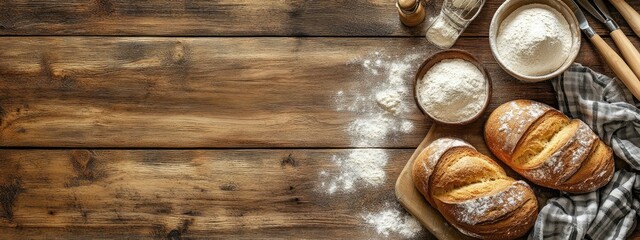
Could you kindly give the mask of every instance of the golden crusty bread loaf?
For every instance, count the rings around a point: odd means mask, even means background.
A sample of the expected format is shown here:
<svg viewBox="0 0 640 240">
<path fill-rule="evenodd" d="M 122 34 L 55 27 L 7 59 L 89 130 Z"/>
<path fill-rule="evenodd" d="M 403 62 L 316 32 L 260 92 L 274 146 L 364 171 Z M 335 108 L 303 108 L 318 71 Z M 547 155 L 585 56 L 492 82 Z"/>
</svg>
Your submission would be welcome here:
<svg viewBox="0 0 640 240">
<path fill-rule="evenodd" d="M 485 126 L 485 140 L 488 147 L 497 157 L 514 170 L 534 183 L 543 186 L 568 192 L 577 193 L 591 192 L 607 184 L 613 176 L 614 168 L 614 163 L 611 149 L 582 121 L 575 119 L 570 119 L 562 113 L 548 105 L 528 100 L 514 100 L 499 106 L 490 116 Z"/>
<path fill-rule="evenodd" d="M 527 233 L 534 223 L 537 215 L 538 204 L 535 196 L 528 184 L 523 181 L 517 181 L 507 176 L 502 168 L 488 157 L 478 152 L 474 147 L 460 139 L 450 138 L 441 138 L 434 141 L 419 154 L 414 163 L 412 175 L 415 185 L 432 207 L 437 208 L 447 221 L 465 235 L 482 239 L 512 239 L 522 236 Z"/>
</svg>

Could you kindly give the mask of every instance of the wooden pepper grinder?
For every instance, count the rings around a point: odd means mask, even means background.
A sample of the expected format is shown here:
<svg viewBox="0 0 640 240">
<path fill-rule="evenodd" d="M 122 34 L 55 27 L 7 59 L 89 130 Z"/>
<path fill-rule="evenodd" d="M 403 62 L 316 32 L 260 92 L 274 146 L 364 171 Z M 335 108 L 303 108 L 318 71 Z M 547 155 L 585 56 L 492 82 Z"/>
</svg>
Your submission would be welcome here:
<svg viewBox="0 0 640 240">
<path fill-rule="evenodd" d="M 425 18 L 426 14 L 424 7 L 419 0 L 397 0 L 396 7 L 397 5 L 400 21 L 405 25 L 411 27 L 416 26 L 423 22 Z"/>
</svg>

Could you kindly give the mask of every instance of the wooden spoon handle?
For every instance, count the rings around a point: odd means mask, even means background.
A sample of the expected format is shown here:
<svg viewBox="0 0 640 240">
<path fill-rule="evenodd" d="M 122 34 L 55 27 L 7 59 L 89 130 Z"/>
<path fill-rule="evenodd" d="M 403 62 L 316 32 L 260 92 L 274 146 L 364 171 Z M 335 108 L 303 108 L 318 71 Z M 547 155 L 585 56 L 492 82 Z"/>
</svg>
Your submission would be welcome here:
<svg viewBox="0 0 640 240">
<path fill-rule="evenodd" d="M 621 14 L 635 33 L 636 35 L 640 36 L 640 14 L 636 11 L 627 3 L 623 0 L 609 0 L 614 6 Z"/>
<path fill-rule="evenodd" d="M 619 29 L 618 29 L 610 33 L 616 45 L 621 52 L 622 56 L 637 78 L 640 78 L 640 54 L 630 41 L 626 35 Z"/>
<path fill-rule="evenodd" d="M 599 35 L 595 34 L 590 39 L 598 51 L 615 74 L 627 87 L 630 91 L 636 98 L 636 99 L 640 99 L 640 81 L 629 67 L 619 55 L 602 39 Z"/>
</svg>

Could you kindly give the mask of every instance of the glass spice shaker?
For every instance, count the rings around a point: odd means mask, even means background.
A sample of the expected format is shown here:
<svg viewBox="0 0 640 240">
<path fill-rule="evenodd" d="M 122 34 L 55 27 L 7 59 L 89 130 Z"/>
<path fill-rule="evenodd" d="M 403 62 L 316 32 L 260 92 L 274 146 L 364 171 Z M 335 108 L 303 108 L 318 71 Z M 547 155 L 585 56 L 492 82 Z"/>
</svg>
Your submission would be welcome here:
<svg viewBox="0 0 640 240">
<path fill-rule="evenodd" d="M 468 25 L 475 19 L 485 3 L 485 0 L 444 0 L 443 3 L 440 14 L 438 16 L 428 29 L 426 35 L 428 41 L 442 49 L 447 49 L 454 45 L 458 38 Z"/>
<path fill-rule="evenodd" d="M 397 0 L 396 5 L 397 6 L 400 20 L 405 26 L 411 27 L 416 26 L 423 22 L 426 16 L 426 12 L 423 5 L 422 5 L 420 0 Z"/>
</svg>

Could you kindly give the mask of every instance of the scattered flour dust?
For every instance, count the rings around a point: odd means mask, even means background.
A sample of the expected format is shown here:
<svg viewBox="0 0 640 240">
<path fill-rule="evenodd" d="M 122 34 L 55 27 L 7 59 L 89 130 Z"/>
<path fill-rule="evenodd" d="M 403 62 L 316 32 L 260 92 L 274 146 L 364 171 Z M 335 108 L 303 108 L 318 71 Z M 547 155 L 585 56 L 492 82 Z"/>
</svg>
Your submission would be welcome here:
<svg viewBox="0 0 640 240">
<path fill-rule="evenodd" d="M 376 146 L 390 139 L 395 139 L 398 135 L 408 133 L 413 130 L 412 121 L 399 117 L 409 112 L 415 107 L 411 91 L 411 84 L 414 72 L 422 61 L 421 55 L 413 54 L 404 57 L 390 56 L 380 52 L 374 52 L 361 59 L 352 60 L 361 67 L 361 79 L 357 79 L 349 89 L 338 91 L 335 96 L 336 110 L 342 112 L 349 112 L 357 114 L 357 118 L 351 122 L 346 130 L 350 137 L 352 145 L 362 147 Z"/>
<path fill-rule="evenodd" d="M 335 177 L 327 182 L 323 182 L 323 185 L 328 188 L 328 193 L 332 194 L 339 189 L 348 192 L 355 190 L 353 185 L 359 182 L 366 186 L 378 186 L 384 183 L 386 177 L 383 167 L 386 165 L 388 157 L 386 151 L 379 149 L 357 149 L 351 151 L 349 155 L 345 157 L 340 157 L 335 155 L 331 158 L 335 165 L 339 167 L 339 174 Z M 328 172 L 324 171 L 320 174 L 326 176 Z"/>
<path fill-rule="evenodd" d="M 350 82 L 347 88 L 337 91 L 334 97 L 337 111 L 351 114 L 355 116 L 345 130 L 348 135 L 352 146 L 363 147 L 378 147 L 388 141 L 394 141 L 403 135 L 411 132 L 414 127 L 412 121 L 401 117 L 416 109 L 411 90 L 413 75 L 421 62 L 429 52 L 413 49 L 426 55 L 389 56 L 381 52 L 374 52 L 362 58 L 355 59 L 347 64 L 354 65 L 360 77 L 354 81 Z M 344 154 L 331 156 L 336 168 L 331 170 L 327 169 L 320 171 L 321 190 L 330 195 L 341 193 L 350 193 L 357 191 L 359 187 L 379 187 L 387 181 L 384 169 L 389 159 L 386 149 L 353 149 Z M 403 211 L 397 202 L 386 202 L 381 211 L 361 214 L 363 221 L 385 237 L 394 234 L 407 238 L 416 236 L 422 232 L 422 227 L 412 216 Z"/>
<path fill-rule="evenodd" d="M 349 137 L 352 146 L 363 147 L 378 147 L 383 143 L 389 140 L 393 141 L 404 134 L 410 133 L 414 127 L 412 121 L 400 117 L 415 109 L 415 104 L 413 100 L 411 90 L 413 75 L 421 62 L 423 56 L 416 54 L 399 57 L 386 55 L 380 52 L 373 52 L 362 58 L 355 59 L 349 63 L 356 66 L 359 76 L 347 89 L 338 90 L 334 97 L 337 111 L 351 113 L 355 116 L 353 121 L 349 122 L 345 130 Z M 388 158 L 386 151 L 379 149 L 364 149 L 360 150 L 354 150 L 344 155 L 334 155 L 332 160 L 339 168 L 334 171 L 321 171 L 321 186 L 327 193 L 332 194 L 338 192 L 353 192 L 357 186 L 374 187 L 380 186 L 386 180 L 384 171 Z"/>
<path fill-rule="evenodd" d="M 379 212 L 375 213 L 369 213 L 362 217 L 367 223 L 376 229 L 377 233 L 382 235 L 388 238 L 390 233 L 398 233 L 404 237 L 409 238 L 414 237 L 422 231 L 422 228 L 419 222 L 414 218 L 412 216 L 402 212 L 396 208 L 386 208 Z"/>
</svg>

